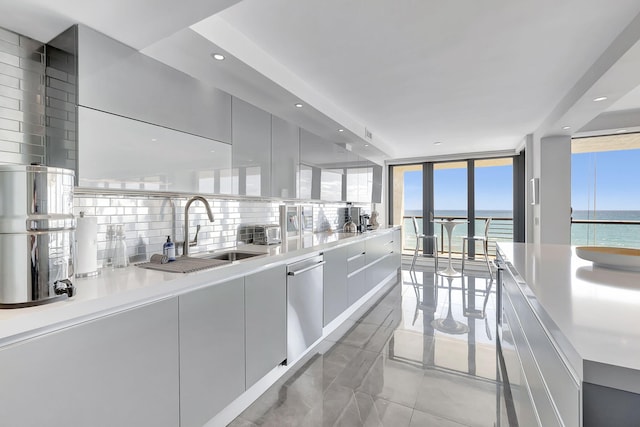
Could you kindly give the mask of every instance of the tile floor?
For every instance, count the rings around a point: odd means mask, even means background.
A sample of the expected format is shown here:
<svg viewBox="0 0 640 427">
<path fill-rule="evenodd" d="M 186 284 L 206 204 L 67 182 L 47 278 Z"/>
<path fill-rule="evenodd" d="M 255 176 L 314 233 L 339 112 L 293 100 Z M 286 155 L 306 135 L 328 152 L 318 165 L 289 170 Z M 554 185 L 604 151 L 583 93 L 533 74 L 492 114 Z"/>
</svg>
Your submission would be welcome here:
<svg viewBox="0 0 640 427">
<path fill-rule="evenodd" d="M 319 349 L 302 362 L 300 368 L 291 370 L 229 425 L 236 427 L 247 426 L 444 426 L 508 426 L 505 403 L 496 366 L 495 323 L 495 288 L 486 273 L 450 279 L 435 274 L 426 267 L 416 273 L 415 288 L 408 271 L 402 271 L 402 279 L 356 316 L 352 316 L 342 332 L 337 331 L 320 345 Z M 485 291 L 491 283 L 490 293 Z M 486 294 L 486 310 L 483 315 Z"/>
</svg>

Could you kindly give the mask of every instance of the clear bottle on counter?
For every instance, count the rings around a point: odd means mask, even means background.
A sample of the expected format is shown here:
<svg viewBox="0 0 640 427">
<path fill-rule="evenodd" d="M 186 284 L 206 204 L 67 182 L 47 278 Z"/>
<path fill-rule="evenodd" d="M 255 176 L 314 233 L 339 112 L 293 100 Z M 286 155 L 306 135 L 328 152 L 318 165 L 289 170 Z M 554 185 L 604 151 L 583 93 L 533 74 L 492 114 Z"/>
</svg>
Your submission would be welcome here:
<svg viewBox="0 0 640 427">
<path fill-rule="evenodd" d="M 124 225 L 118 225 L 116 229 L 116 233 L 115 252 L 113 260 L 113 264 L 115 268 L 122 268 L 128 266 L 128 262 L 127 249 L 125 240 Z"/>
<path fill-rule="evenodd" d="M 114 264 L 114 251 L 115 247 L 116 235 L 115 226 L 110 224 L 111 225 L 107 225 L 106 238 L 106 247 L 104 257 L 104 261 L 103 268 L 112 268 Z"/>
</svg>

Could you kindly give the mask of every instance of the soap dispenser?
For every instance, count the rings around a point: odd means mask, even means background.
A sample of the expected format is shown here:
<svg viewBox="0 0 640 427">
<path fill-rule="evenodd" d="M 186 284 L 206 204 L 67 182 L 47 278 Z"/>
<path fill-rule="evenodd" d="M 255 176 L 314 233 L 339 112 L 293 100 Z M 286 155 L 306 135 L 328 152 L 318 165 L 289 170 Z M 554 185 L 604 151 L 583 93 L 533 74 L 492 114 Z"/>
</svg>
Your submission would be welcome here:
<svg viewBox="0 0 640 427">
<path fill-rule="evenodd" d="M 175 261 L 176 259 L 175 250 L 175 246 L 174 242 L 171 241 L 171 237 L 167 235 L 167 239 L 163 246 L 163 255 L 165 255 L 168 259 L 168 261 Z"/>
</svg>

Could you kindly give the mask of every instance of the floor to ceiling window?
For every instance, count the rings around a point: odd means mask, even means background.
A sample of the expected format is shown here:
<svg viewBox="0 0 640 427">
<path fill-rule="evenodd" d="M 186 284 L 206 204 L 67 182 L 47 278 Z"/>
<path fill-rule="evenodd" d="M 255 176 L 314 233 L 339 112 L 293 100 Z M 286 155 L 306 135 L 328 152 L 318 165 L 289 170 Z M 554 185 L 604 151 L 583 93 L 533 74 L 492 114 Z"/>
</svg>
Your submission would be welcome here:
<svg viewBox="0 0 640 427">
<path fill-rule="evenodd" d="M 420 233 L 423 231 L 422 223 L 423 217 L 423 168 L 422 164 L 412 164 L 410 165 L 403 165 L 393 166 L 390 174 L 393 187 L 391 191 L 392 199 L 392 206 L 391 214 L 393 218 L 392 223 L 403 225 L 403 241 L 402 247 L 406 250 L 413 250 L 416 244 L 416 240 L 411 217 L 415 216 L 417 220 Z"/>
<path fill-rule="evenodd" d="M 571 243 L 575 245 L 591 245 L 640 248 L 640 188 L 637 184 L 640 180 L 640 134 L 636 133 L 573 139 L 572 144 L 572 214 Z"/>
<path fill-rule="evenodd" d="M 453 231 L 451 249 L 455 257 L 461 254 L 463 236 L 483 234 L 486 219 L 491 218 L 489 233 L 489 253 L 495 254 L 495 241 L 510 241 L 514 239 L 513 186 L 515 174 L 525 172 L 519 169 L 515 171 L 513 157 L 458 161 L 448 162 L 431 162 L 390 166 L 390 190 L 391 196 L 390 217 L 393 224 L 404 224 L 403 249 L 408 252 L 415 249 L 416 242 L 411 217 L 415 216 L 418 221 L 419 231 L 428 234 L 434 233 L 439 236 L 439 252 L 445 252 L 449 250 L 445 241 L 446 235 L 442 226 L 432 221 L 443 219 L 462 219 L 470 223 L 456 226 Z M 481 254 L 482 248 L 479 243 L 474 250 Z"/>
<path fill-rule="evenodd" d="M 433 192 L 434 196 L 433 209 L 433 215 L 435 220 L 446 219 L 453 219 L 468 220 L 468 196 L 469 192 L 468 183 L 468 161 L 458 161 L 456 162 L 447 162 L 435 163 L 433 166 Z M 454 254 L 462 252 L 462 237 L 467 236 L 469 228 L 467 224 L 462 224 L 457 226 L 453 229 L 451 242 L 452 246 L 450 249 Z M 445 239 L 439 239 L 442 242 L 440 250 L 450 250 L 446 246 L 446 233 L 441 225 L 434 228 L 434 232 L 442 237 L 444 231 Z"/>
<path fill-rule="evenodd" d="M 506 158 L 474 160 L 475 218 L 475 235 L 482 235 L 486 219 L 491 219 L 489 230 L 489 253 L 495 253 L 495 241 L 513 241 L 513 179 L 514 171 L 512 158 Z M 481 243 L 476 243 L 475 253 L 482 253 Z"/>
</svg>

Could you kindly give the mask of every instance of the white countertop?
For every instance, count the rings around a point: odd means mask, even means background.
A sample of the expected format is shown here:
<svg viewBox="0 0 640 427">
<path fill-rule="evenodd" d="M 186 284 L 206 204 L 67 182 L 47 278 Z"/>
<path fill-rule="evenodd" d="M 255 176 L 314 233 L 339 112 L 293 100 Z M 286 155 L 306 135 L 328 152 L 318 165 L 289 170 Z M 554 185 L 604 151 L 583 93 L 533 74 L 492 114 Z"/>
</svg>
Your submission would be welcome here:
<svg viewBox="0 0 640 427">
<path fill-rule="evenodd" d="M 574 247 L 567 245 L 541 245 L 499 242 L 499 249 L 511 265 L 511 270 L 521 277 L 516 279 L 528 300 L 580 378 L 584 381 L 640 393 L 640 273 L 595 267 L 591 263 L 576 256 Z"/>
<path fill-rule="evenodd" d="M 203 287 L 262 270 L 280 264 L 286 264 L 330 248 L 350 243 L 358 239 L 366 239 L 398 227 L 389 227 L 360 234 L 352 233 L 319 233 L 305 235 L 303 239 L 295 238 L 289 239 L 286 252 L 283 245 L 262 246 L 258 245 L 243 245 L 237 249 L 264 253 L 265 255 L 206 270 L 187 274 L 162 272 L 133 266 L 119 269 L 103 269 L 99 275 L 94 277 L 72 279 L 77 291 L 75 297 L 38 306 L 15 309 L 0 309 L 0 347 L 22 340 L 130 308 L 169 298 Z M 216 252 L 224 252 L 231 249 L 224 249 Z"/>
</svg>

